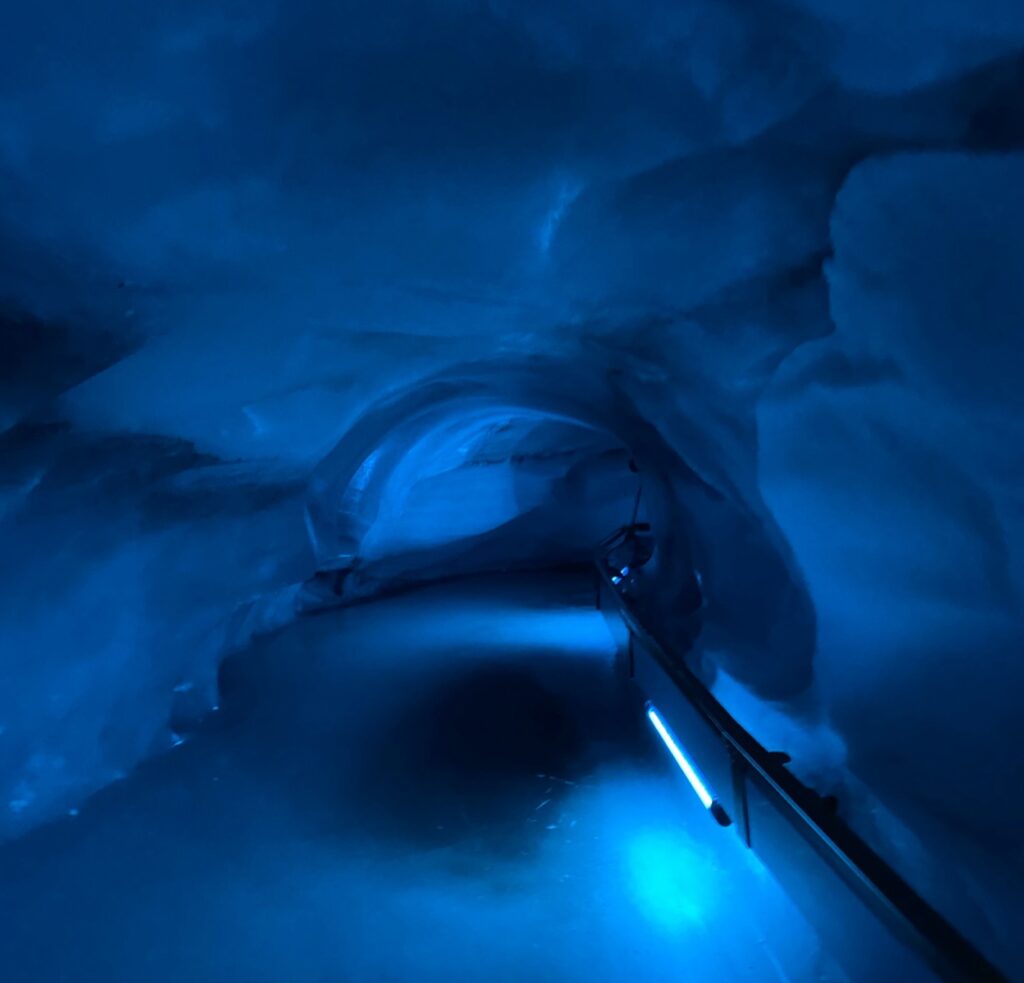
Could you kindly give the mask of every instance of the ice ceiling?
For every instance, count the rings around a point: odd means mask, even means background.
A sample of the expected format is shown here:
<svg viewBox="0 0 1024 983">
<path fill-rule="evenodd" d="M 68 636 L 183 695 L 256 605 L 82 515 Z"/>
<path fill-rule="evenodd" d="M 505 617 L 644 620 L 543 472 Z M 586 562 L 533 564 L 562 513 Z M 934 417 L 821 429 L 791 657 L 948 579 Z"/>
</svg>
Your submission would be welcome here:
<svg viewBox="0 0 1024 983">
<path fill-rule="evenodd" d="M 910 853 L 910 825 L 958 829 L 972 864 L 978 840 L 1003 844 L 1010 869 L 1024 867 L 1021 844 L 1024 522 L 1021 413 L 1024 396 L 1024 9 L 1017 0 L 716 0 L 574 3 L 461 1 L 76 3 L 53 1 L 5 8 L 0 96 L 0 523 L 0 833 L 10 835 L 52 816 L 169 743 L 216 702 L 216 667 L 225 650 L 324 601 L 324 577 L 359 560 L 348 589 L 365 594 L 396 580 L 580 558 L 593 540 L 629 518 L 639 467 L 660 547 L 660 615 L 669 630 L 689 631 L 676 600 L 696 567 L 707 597 L 700 655 L 740 712 L 792 747 L 807 744 L 801 766 L 824 786 L 864 781 L 864 824 Z"/>
</svg>

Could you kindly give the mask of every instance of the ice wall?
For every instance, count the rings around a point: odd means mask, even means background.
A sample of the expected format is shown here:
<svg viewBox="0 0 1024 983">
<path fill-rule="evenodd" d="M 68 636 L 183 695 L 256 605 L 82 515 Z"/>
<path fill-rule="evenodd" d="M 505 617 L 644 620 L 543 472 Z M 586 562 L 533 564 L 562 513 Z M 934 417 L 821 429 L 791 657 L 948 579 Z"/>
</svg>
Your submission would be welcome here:
<svg viewBox="0 0 1024 983">
<path fill-rule="evenodd" d="M 0 437 L 4 463 L 17 472 L 2 521 L 4 549 L 0 561 L 0 620 L 3 632 L 3 685 L 0 690 L 0 767 L 4 792 L 3 834 L 17 833 L 62 809 L 78 806 L 84 794 L 126 773 L 144 757 L 175 745 L 217 702 L 216 668 L 230 634 L 230 615 L 239 601 L 309 575 L 313 559 L 303 536 L 301 484 L 295 477 L 218 464 L 174 439 L 81 435 L 66 427 L 21 425 Z"/>
<path fill-rule="evenodd" d="M 904 154 L 867 161 L 851 172 L 838 198 L 831 225 L 836 254 L 827 269 L 835 334 L 797 354 L 782 368 L 759 412 L 762 487 L 808 578 L 819 622 L 815 670 L 835 726 L 846 736 L 850 767 L 921 828 L 938 820 L 1020 860 L 1021 720 L 1012 700 L 995 696 L 1024 686 L 1021 559 L 1023 459 L 1020 442 L 1023 296 L 1018 272 L 1023 246 L 1018 188 L 1024 174 L 1024 155 Z M 977 871 L 985 862 L 951 862 L 944 876 L 951 893 L 960 890 L 978 901 Z M 989 904 L 987 916 L 1008 936 L 1012 922 Z M 956 774 L 970 784 L 954 793 Z"/>
<path fill-rule="evenodd" d="M 1014 688 L 1021 684 L 1020 233 L 1024 9 L 1009 0 L 729 2 L 592 4 L 473 2 L 355 4 L 182 2 L 142 9 L 104 0 L 87 10 L 67 1 L 9 11 L 0 94 L 0 341 L 0 535 L 4 544 L 0 620 L 0 835 L 38 823 L 144 757 L 217 699 L 210 687 L 222 650 L 323 600 L 310 576 L 360 560 L 365 591 L 400 580 L 578 555 L 582 543 L 630 498 L 621 456 L 637 460 L 660 543 L 657 611 L 671 634 L 680 585 L 699 568 L 707 596 L 698 658 L 751 722 L 806 748 L 806 772 L 841 798 L 883 846 L 910 829 L 964 859 L 947 894 L 969 895 L 988 936 L 999 935 L 1005 872 L 1021 870 Z M 970 769 L 976 791 L 969 799 L 944 778 L 950 764 Z M 998 877 L 984 855 L 985 839 L 1009 851 Z"/>
</svg>

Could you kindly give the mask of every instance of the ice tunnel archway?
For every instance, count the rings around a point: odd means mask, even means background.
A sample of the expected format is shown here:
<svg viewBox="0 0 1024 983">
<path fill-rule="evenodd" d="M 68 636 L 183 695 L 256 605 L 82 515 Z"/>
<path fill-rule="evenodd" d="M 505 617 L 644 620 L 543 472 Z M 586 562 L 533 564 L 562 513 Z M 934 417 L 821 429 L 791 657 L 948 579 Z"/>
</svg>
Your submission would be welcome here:
<svg viewBox="0 0 1024 983">
<path fill-rule="evenodd" d="M 807 592 L 771 522 L 731 491 L 718 490 L 696 473 L 656 426 L 615 383 L 615 375 L 589 373 L 572 363 L 531 360 L 523 363 L 472 363 L 419 381 L 387 395 L 364 413 L 316 468 L 308 489 L 307 524 L 320 572 L 342 571 L 361 566 L 355 590 L 369 593 L 417 569 L 424 580 L 439 572 L 429 553 L 438 545 L 425 540 L 419 557 L 380 558 L 380 531 L 400 518 L 402 499 L 412 484 L 456 461 L 485 433 L 507 428 L 562 428 L 560 434 L 590 435 L 592 456 L 616 454 L 622 480 L 619 511 L 610 510 L 606 527 L 593 527 L 595 538 L 628 521 L 637 478 L 625 466 L 634 460 L 642 485 L 644 517 L 651 523 L 657 543 L 651 609 L 661 633 L 671 642 L 693 634 L 692 614 L 680 602 L 698 570 L 705 595 L 699 631 L 709 673 L 721 666 L 767 698 L 791 698 L 811 686 L 815 617 Z M 511 521 L 504 539 L 494 531 L 502 526 L 500 513 L 490 515 L 495 524 L 484 529 L 465 528 L 443 558 L 446 572 L 465 573 L 486 567 L 483 556 L 495 563 L 518 534 Z M 514 508 L 504 518 L 515 520 Z"/>
</svg>

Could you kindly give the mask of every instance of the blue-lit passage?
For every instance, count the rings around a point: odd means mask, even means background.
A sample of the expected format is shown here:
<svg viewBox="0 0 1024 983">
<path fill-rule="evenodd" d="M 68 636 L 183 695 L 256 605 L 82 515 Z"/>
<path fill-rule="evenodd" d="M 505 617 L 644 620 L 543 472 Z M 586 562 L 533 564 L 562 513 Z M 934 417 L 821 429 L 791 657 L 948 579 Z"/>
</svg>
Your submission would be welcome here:
<svg viewBox="0 0 1024 983">
<path fill-rule="evenodd" d="M 647 715 L 655 729 L 706 809 L 711 810 L 714 803 L 714 799 L 696 771 L 684 754 L 675 738 L 655 708 L 649 704 L 647 711 Z"/>
</svg>

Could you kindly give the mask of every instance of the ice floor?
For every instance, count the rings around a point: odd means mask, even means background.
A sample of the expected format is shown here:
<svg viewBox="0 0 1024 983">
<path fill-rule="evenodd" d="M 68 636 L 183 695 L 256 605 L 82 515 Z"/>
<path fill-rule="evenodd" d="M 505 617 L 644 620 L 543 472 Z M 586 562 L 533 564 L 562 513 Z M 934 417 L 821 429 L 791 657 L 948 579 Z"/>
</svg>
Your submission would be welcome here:
<svg viewBox="0 0 1024 983">
<path fill-rule="evenodd" d="M 734 835 L 715 826 L 689 792 L 644 724 L 636 699 L 612 671 L 611 642 L 586 578 L 546 575 L 444 585 L 304 620 L 255 646 L 223 668 L 222 710 L 185 744 L 95 797 L 71 816 L 0 850 L 0 978 L 4 983 L 216 981 L 557 980 L 842 981 L 803 920 Z"/>
</svg>

